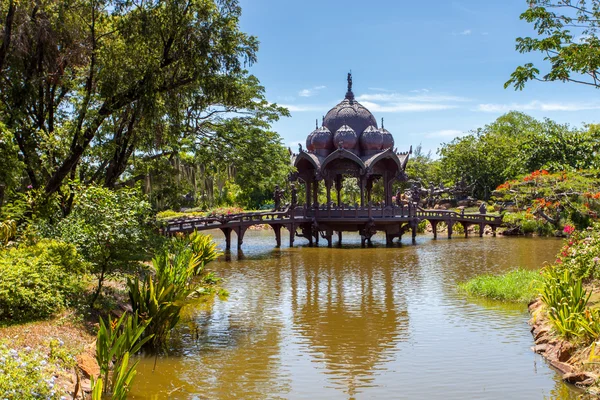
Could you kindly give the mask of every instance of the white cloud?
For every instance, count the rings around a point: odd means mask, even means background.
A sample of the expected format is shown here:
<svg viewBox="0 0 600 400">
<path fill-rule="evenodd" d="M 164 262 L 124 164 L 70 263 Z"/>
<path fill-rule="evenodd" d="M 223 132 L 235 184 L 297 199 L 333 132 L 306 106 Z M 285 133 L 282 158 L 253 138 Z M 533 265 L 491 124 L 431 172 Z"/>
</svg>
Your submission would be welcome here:
<svg viewBox="0 0 600 400">
<path fill-rule="evenodd" d="M 319 91 L 326 88 L 327 87 L 322 85 L 320 86 L 316 86 L 312 88 L 308 89 L 304 89 L 299 92 L 298 95 L 301 97 L 310 97 L 316 95 L 318 91 Z"/>
<path fill-rule="evenodd" d="M 457 106 L 445 104 L 425 103 L 420 102 L 412 103 L 391 103 L 384 105 L 379 104 L 368 101 L 363 101 L 362 104 L 364 106 L 372 112 L 388 112 L 392 113 L 399 112 L 418 112 L 442 110 L 457 108 Z"/>
<path fill-rule="evenodd" d="M 422 94 L 410 95 L 405 95 L 397 93 L 381 94 L 383 93 L 375 94 L 363 94 L 356 97 L 357 101 L 372 101 L 395 102 L 422 102 L 431 103 L 448 101 L 453 102 L 467 102 L 471 101 L 470 99 L 463 97 L 444 94 L 430 94 L 428 90 L 427 92 L 419 92 Z"/>
<path fill-rule="evenodd" d="M 424 88 L 422 89 L 418 89 L 412 90 L 409 92 L 414 93 L 429 93 L 430 91 L 429 89 Z"/>
<path fill-rule="evenodd" d="M 289 111 L 294 112 L 303 112 L 324 111 L 322 110 L 327 109 L 328 106 L 318 105 L 300 105 L 284 104 L 280 104 L 280 106 L 287 108 Z M 330 105 L 329 108 L 331 108 Z"/>
<path fill-rule="evenodd" d="M 472 31 L 469 29 L 467 29 L 459 33 L 459 35 L 471 35 Z"/>
<path fill-rule="evenodd" d="M 536 101 L 538 100 L 527 103 L 493 104 L 494 103 L 483 104 L 479 104 L 475 110 L 476 111 L 495 113 L 504 113 L 512 110 L 521 111 L 563 111 L 567 112 L 572 111 L 597 110 L 600 109 L 600 104 L 596 103 L 565 103 L 555 102 L 555 103 Z"/>
</svg>

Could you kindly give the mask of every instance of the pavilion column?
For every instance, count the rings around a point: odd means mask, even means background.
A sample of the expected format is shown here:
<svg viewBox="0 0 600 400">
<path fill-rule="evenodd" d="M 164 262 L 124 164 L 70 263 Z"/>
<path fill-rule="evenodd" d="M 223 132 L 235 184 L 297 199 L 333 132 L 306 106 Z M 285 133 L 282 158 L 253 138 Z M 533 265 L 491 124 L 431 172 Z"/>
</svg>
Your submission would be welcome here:
<svg viewBox="0 0 600 400">
<path fill-rule="evenodd" d="M 305 179 L 306 196 L 306 200 L 305 203 L 307 208 L 310 208 L 311 200 L 311 182 L 309 179 Z"/>
<path fill-rule="evenodd" d="M 371 197 L 373 184 L 373 180 L 372 178 L 368 178 L 366 184 L 367 198 L 367 202 L 370 203 L 371 201 Z"/>
<path fill-rule="evenodd" d="M 342 175 L 337 175 L 336 178 L 335 183 L 335 187 L 337 195 L 337 206 L 340 207 L 341 205 L 341 191 L 343 178 Z"/>
<path fill-rule="evenodd" d="M 367 179 L 363 176 L 362 176 L 358 178 L 358 184 L 359 182 L 361 200 L 360 201 L 360 206 L 363 207 L 364 207 L 365 203 L 365 179 Z"/>
<path fill-rule="evenodd" d="M 327 208 L 330 208 L 331 202 L 331 191 L 332 183 L 331 179 L 326 179 L 325 182 L 326 189 L 327 203 Z"/>
<path fill-rule="evenodd" d="M 313 182 L 313 207 L 314 207 L 318 208 L 319 204 L 318 203 L 318 181 L 315 179 Z"/>
</svg>

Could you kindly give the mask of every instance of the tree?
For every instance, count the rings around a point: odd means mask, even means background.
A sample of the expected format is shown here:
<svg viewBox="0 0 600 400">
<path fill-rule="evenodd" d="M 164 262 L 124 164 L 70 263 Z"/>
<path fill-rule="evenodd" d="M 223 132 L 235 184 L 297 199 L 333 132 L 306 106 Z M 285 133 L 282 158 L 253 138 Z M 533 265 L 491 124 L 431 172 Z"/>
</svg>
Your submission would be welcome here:
<svg viewBox="0 0 600 400">
<path fill-rule="evenodd" d="M 0 2 L 0 120 L 13 135 L 23 161 L 28 180 L 34 188 L 42 188 L 47 195 L 63 192 L 66 179 L 114 187 L 122 176 L 134 180 L 141 179 L 131 173 L 131 156 L 152 159 L 172 156 L 191 142 L 214 138 L 219 127 L 234 114 L 268 123 L 287 114 L 286 110 L 266 101 L 263 86 L 244 68 L 255 61 L 259 41 L 239 30 L 240 8 L 236 0 L 152 0 L 140 2 L 125 0 L 80 0 L 16 1 Z M 72 203 L 72 193 L 64 193 L 70 200 L 66 204 Z"/>
<path fill-rule="evenodd" d="M 505 88 L 512 85 L 520 91 L 529 80 L 573 82 L 600 88 L 599 74 L 600 62 L 600 41 L 597 35 L 597 30 L 600 26 L 600 0 L 528 0 L 529 8 L 519 18 L 535 25 L 534 26 L 539 38 L 525 37 L 516 38 L 516 49 L 521 53 L 540 52 L 544 54 L 544 60 L 549 62 L 550 68 L 549 72 L 543 73 L 531 63 L 520 66 L 511 74 L 511 78 L 505 83 Z"/>
<path fill-rule="evenodd" d="M 133 189 L 110 190 L 102 187 L 92 186 L 77 190 L 72 213 L 60 221 L 56 228 L 56 235 L 68 243 L 74 244 L 83 256 L 91 265 L 91 272 L 95 274 L 98 282 L 92 303 L 98 298 L 105 280 L 116 273 L 131 270 L 147 257 L 150 251 L 147 247 L 151 245 L 149 238 L 152 234 L 152 227 L 150 223 L 150 208 L 148 203 L 140 198 L 137 191 Z"/>
</svg>

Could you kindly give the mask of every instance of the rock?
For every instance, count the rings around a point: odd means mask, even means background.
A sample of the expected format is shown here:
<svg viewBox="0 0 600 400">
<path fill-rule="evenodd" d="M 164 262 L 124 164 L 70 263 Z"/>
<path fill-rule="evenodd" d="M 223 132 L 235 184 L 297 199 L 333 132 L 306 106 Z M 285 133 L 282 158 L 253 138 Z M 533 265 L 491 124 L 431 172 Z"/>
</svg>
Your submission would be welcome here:
<svg viewBox="0 0 600 400">
<path fill-rule="evenodd" d="M 100 376 L 100 369 L 95 358 L 86 353 L 83 353 L 77 356 L 77 364 L 87 378 Z"/>
<path fill-rule="evenodd" d="M 569 360 L 575 350 L 574 346 L 569 342 L 564 341 L 566 342 L 563 342 L 558 346 L 557 357 L 560 362 L 565 362 Z"/>
<path fill-rule="evenodd" d="M 571 373 L 573 369 L 572 366 L 569 365 L 565 363 L 557 361 L 558 360 L 551 360 L 550 362 L 551 366 L 558 370 L 560 373 L 564 375 L 564 374 Z"/>
<path fill-rule="evenodd" d="M 539 344 L 537 345 L 532 347 L 532 349 L 534 352 L 539 354 L 542 353 L 546 352 L 547 348 L 547 344 Z"/>
<path fill-rule="evenodd" d="M 563 375 L 562 379 L 568 383 L 581 385 L 588 386 L 594 383 L 597 377 L 589 372 L 571 372 Z"/>
<path fill-rule="evenodd" d="M 535 340 L 536 344 L 540 345 L 549 343 L 551 339 L 551 336 L 548 334 L 544 334 L 540 336 Z"/>
</svg>

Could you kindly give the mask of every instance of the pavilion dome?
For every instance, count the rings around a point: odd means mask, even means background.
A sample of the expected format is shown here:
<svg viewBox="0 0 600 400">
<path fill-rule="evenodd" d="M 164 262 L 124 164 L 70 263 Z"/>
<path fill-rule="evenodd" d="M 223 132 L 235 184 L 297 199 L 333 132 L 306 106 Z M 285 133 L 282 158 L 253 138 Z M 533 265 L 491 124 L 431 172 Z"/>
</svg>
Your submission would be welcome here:
<svg viewBox="0 0 600 400">
<path fill-rule="evenodd" d="M 385 149 L 393 148 L 394 144 L 394 139 L 392 135 L 388 130 L 384 128 L 382 123 L 382 127 L 380 130 L 383 139 L 383 143 L 382 150 L 387 150 Z"/>
<path fill-rule="evenodd" d="M 337 148 L 343 148 L 349 150 L 355 150 L 357 146 L 358 141 L 358 137 L 355 131 L 348 125 L 342 125 L 336 132 L 334 136 L 334 146 Z"/>
<path fill-rule="evenodd" d="M 327 156 L 333 148 L 333 136 L 330 130 L 323 126 L 316 130 L 312 133 L 311 144 L 314 150 L 313 151 L 322 156 Z"/>
<path fill-rule="evenodd" d="M 344 125 L 348 125 L 356 132 L 361 133 L 368 127 L 371 125 L 377 127 L 377 123 L 374 117 L 369 110 L 353 99 L 355 98 L 350 90 L 346 95 L 346 98 L 327 113 L 324 120 L 324 124 L 330 131 L 335 132 Z"/>
<path fill-rule="evenodd" d="M 365 129 L 360 137 L 360 144 L 362 149 L 367 152 L 381 151 L 383 144 L 383 136 L 381 131 L 375 127 L 371 125 Z"/>
<path fill-rule="evenodd" d="M 306 149 L 311 152 L 314 151 L 314 145 L 312 144 L 312 140 L 318 130 L 318 128 L 317 128 L 308 135 L 306 139 Z"/>
</svg>

